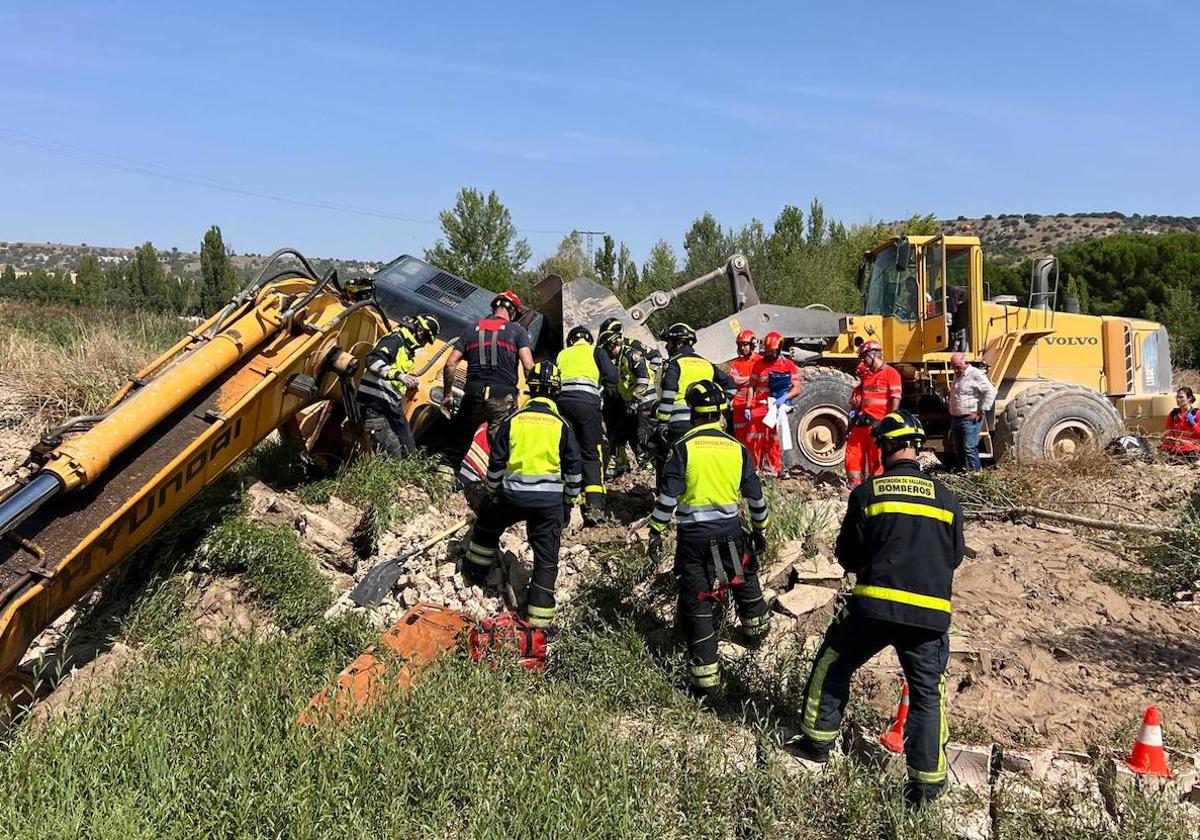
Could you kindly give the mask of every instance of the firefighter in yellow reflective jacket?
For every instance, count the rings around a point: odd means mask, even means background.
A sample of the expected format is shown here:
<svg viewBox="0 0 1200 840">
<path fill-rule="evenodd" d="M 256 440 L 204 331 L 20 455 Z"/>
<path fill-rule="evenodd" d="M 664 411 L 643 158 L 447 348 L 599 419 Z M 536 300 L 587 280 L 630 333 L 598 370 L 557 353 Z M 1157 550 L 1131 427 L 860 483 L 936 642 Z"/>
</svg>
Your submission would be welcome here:
<svg viewBox="0 0 1200 840">
<path fill-rule="evenodd" d="M 402 320 L 396 328 L 381 338 L 366 358 L 366 365 L 357 393 L 365 412 L 365 426 L 376 452 L 396 457 L 415 452 L 416 445 L 404 411 L 404 393 L 418 383 L 411 373 L 418 348 L 431 344 L 440 332 L 440 324 L 434 316 L 420 315 Z"/>
<path fill-rule="evenodd" d="M 769 628 L 769 616 L 759 580 L 757 556 L 766 548 L 767 505 L 746 448 L 723 430 L 722 414 L 727 404 L 723 388 L 706 379 L 690 385 L 684 397 L 690 412 L 691 429 L 674 445 L 665 463 L 659 494 L 650 524 L 649 557 L 656 564 L 661 560 L 663 535 L 674 514 L 679 520 L 674 572 L 678 585 L 677 623 L 689 647 L 689 670 L 693 692 L 704 696 L 720 684 L 713 613 L 714 604 L 732 596 L 747 641 L 757 643 Z M 738 506 L 742 497 L 747 501 L 751 522 L 751 533 L 745 534 Z"/>
<path fill-rule="evenodd" d="M 903 409 L 888 413 L 871 431 L 884 456 L 885 472 L 864 482 L 852 492 L 836 546 L 837 559 L 846 570 L 856 574 L 856 585 L 848 605 L 835 617 L 818 652 L 805 692 L 799 754 L 814 761 L 825 761 L 836 739 L 854 671 L 885 647 L 894 646 L 909 687 L 910 708 L 904 734 L 908 774 L 905 797 L 909 805 L 918 806 L 940 794 L 947 780 L 944 746 L 948 736 L 945 689 L 953 575 L 964 554 L 962 513 L 955 495 L 940 482 L 922 472 L 916 458 L 926 435 L 918 417 Z"/>
<path fill-rule="evenodd" d="M 611 364 L 602 369 L 597 362 L 597 355 L 592 334 L 586 327 L 576 326 L 567 334 L 566 347 L 558 354 L 556 362 L 562 378 L 561 392 L 556 401 L 561 416 L 568 421 L 581 450 L 584 500 L 583 516 L 585 525 L 596 525 L 603 516 L 605 505 L 605 490 L 603 478 L 603 455 L 607 447 L 604 435 L 602 405 L 602 390 L 616 388 L 616 368 Z"/>
<path fill-rule="evenodd" d="M 532 575 L 524 600 L 526 618 L 535 625 L 549 627 L 554 617 L 556 604 L 554 595 L 562 531 L 571 505 L 578 501 L 581 481 L 581 454 L 569 424 L 559 414 L 554 402 L 562 384 L 559 370 L 549 362 L 536 363 L 526 379 L 530 401 L 521 409 L 499 422 L 491 439 L 486 485 L 495 496 L 482 505 L 471 535 L 463 565 L 463 574 L 472 584 L 482 584 L 497 558 L 500 536 L 506 528 L 523 520 L 534 559 Z"/>
<path fill-rule="evenodd" d="M 674 444 L 688 431 L 690 412 L 685 402 L 685 395 L 691 384 L 702 381 L 714 382 L 725 394 L 727 399 L 736 392 L 736 385 L 731 376 L 695 352 L 694 347 L 697 336 L 695 330 L 686 323 L 674 323 L 659 336 L 665 345 L 669 357 L 662 370 L 656 419 L 658 425 L 656 469 L 661 479 L 662 464 Z"/>
</svg>

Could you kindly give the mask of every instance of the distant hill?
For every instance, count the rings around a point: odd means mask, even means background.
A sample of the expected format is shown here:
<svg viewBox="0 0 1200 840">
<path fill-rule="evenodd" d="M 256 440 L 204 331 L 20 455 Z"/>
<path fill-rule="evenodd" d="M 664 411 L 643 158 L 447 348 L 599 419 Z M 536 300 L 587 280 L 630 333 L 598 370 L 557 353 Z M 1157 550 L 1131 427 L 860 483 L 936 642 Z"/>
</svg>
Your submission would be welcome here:
<svg viewBox="0 0 1200 840">
<path fill-rule="evenodd" d="M 1044 215 L 1034 214 L 1011 214 L 989 215 L 976 219 L 960 216 L 953 220 L 938 220 L 945 234 L 974 234 L 981 238 L 985 253 L 990 259 L 1014 263 L 1030 257 L 1045 255 L 1085 241 L 1119 233 L 1138 233 L 1156 235 L 1171 233 L 1200 233 L 1200 217 L 1165 216 L 1132 214 L 1128 216 L 1118 212 Z"/>
<path fill-rule="evenodd" d="M 38 243 L 16 242 L 0 240 L 0 268 L 11 264 L 19 274 L 38 268 L 74 272 L 82 256 L 89 254 L 96 256 L 102 265 L 120 263 L 132 258 L 135 249 L 84 244 L 76 245 L 50 242 Z M 200 252 L 174 249 L 160 250 L 157 254 L 168 273 L 182 277 L 198 277 L 200 273 Z M 335 258 L 312 258 L 313 266 L 323 271 L 332 264 L 337 266 L 341 275 L 345 277 L 368 275 L 379 269 L 383 265 L 377 262 Z M 270 254 L 235 254 L 231 260 L 241 276 L 251 276 L 261 269 Z"/>
</svg>

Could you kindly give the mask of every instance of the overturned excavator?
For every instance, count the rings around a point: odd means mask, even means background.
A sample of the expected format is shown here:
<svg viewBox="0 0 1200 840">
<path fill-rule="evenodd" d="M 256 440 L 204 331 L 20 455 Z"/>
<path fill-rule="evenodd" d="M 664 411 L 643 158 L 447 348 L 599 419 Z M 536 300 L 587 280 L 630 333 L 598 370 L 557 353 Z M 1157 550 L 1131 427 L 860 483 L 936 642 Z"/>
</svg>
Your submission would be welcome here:
<svg viewBox="0 0 1200 840">
<path fill-rule="evenodd" d="M 355 302 L 342 287 L 334 269 L 319 276 L 305 258 L 292 248 L 276 251 L 257 278 L 214 315 L 128 381 L 101 414 L 74 418 L 46 433 L 31 454 L 23 478 L 0 492 L 0 676 L 12 675 L 32 640 L 84 593 L 163 526 L 178 510 L 277 428 L 300 438 L 311 452 L 332 451 L 355 445 L 360 417 L 352 383 L 367 353 L 388 328 L 388 318 L 373 299 Z"/>
</svg>

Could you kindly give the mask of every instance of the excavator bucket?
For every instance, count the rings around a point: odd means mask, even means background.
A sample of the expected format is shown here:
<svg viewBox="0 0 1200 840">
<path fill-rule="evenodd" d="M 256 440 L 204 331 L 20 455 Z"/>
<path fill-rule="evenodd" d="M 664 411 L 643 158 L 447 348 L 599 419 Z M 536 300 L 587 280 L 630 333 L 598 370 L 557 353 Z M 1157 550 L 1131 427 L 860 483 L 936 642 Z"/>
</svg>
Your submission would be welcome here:
<svg viewBox="0 0 1200 840">
<path fill-rule="evenodd" d="M 417 678 L 422 668 L 446 651 L 457 649 L 460 643 L 460 634 L 472 624 L 463 613 L 427 603 L 417 603 L 385 632 L 378 644 L 370 647 L 339 673 L 333 686 L 324 689 L 312 698 L 297 720 L 299 725 L 312 725 L 329 720 L 340 723 L 361 712 L 388 692 L 393 685 L 407 690 Z"/>
</svg>

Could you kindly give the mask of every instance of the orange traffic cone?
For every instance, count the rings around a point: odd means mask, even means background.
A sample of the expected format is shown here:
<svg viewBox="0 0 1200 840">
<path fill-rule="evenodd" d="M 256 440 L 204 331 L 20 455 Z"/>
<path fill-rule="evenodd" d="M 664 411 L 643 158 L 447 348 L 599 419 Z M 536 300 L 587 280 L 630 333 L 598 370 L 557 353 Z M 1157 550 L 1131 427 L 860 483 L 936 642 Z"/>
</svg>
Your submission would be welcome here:
<svg viewBox="0 0 1200 840">
<path fill-rule="evenodd" d="M 1174 775 L 1167 764 L 1163 743 L 1160 713 L 1156 706 L 1151 705 L 1146 710 L 1140 735 L 1136 739 L 1129 756 L 1125 761 L 1126 766 L 1135 773 L 1155 776 L 1170 777 Z"/>
<path fill-rule="evenodd" d="M 904 740 L 903 733 L 909 710 L 909 690 L 906 680 L 902 685 L 902 693 L 895 721 L 891 727 L 880 739 L 880 743 L 892 753 L 904 753 Z"/>
</svg>

